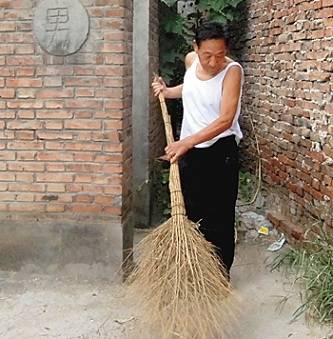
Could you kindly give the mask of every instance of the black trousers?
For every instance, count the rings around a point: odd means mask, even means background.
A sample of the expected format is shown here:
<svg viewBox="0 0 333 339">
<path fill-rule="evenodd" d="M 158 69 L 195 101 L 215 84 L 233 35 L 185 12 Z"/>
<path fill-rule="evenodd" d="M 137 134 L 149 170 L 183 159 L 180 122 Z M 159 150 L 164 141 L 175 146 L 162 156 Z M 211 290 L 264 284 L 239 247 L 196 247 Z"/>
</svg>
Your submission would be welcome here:
<svg viewBox="0 0 333 339">
<path fill-rule="evenodd" d="M 180 173 L 187 214 L 190 220 L 196 222 L 200 221 L 200 230 L 208 241 L 215 245 L 217 253 L 223 265 L 229 271 L 233 263 L 235 246 L 235 207 L 238 191 L 239 166 L 238 151 L 238 147 L 233 135 L 218 140 L 212 146 L 205 148 L 195 148 L 189 151 L 180 161 Z"/>
</svg>

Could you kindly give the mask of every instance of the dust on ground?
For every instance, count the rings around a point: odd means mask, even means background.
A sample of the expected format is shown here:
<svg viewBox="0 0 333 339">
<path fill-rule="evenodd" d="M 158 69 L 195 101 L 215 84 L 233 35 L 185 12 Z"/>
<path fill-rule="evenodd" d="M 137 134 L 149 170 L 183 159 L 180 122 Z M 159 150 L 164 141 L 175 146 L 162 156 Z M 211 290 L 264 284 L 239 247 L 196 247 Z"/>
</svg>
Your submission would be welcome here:
<svg viewBox="0 0 333 339">
<path fill-rule="evenodd" d="M 135 331 L 136 320 L 128 303 L 124 298 L 121 283 L 114 276 L 110 280 L 91 277 L 86 279 L 76 271 L 80 272 L 77 267 L 73 267 L 72 274 L 68 268 L 66 274 L 48 275 L 37 274 L 26 268 L 18 272 L 0 271 L 0 339 L 37 339 L 41 338 L 86 339 L 108 338 L 113 339 L 129 339 Z M 327 327 L 322 328 L 318 325 L 309 325 L 304 316 L 293 322 L 292 315 L 301 302 L 293 284 L 294 277 L 288 277 L 277 271 L 271 272 L 266 262 L 273 256 L 267 250 L 270 240 L 266 238 L 257 238 L 256 240 L 242 241 L 237 245 L 236 261 L 232 270 L 232 281 L 235 290 L 241 296 L 242 313 L 239 315 L 237 333 L 233 339 L 321 339 L 328 338 L 331 331 Z"/>
</svg>

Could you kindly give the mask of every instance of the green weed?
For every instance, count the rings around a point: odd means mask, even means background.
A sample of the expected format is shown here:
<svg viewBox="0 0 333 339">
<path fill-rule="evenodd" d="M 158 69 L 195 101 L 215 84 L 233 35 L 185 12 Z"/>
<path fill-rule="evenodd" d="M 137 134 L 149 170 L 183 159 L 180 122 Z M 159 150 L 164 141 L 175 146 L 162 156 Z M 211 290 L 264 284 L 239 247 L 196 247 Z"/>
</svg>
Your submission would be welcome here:
<svg viewBox="0 0 333 339">
<path fill-rule="evenodd" d="M 301 295 L 303 303 L 296 310 L 293 315 L 294 321 L 305 312 L 321 323 L 333 323 L 333 234 L 321 231 L 319 233 L 311 232 L 311 240 L 307 240 L 301 247 L 291 247 L 284 253 L 277 256 L 271 265 L 272 269 L 283 267 L 288 271 L 296 274 L 296 281 L 301 283 L 302 289 Z"/>
</svg>

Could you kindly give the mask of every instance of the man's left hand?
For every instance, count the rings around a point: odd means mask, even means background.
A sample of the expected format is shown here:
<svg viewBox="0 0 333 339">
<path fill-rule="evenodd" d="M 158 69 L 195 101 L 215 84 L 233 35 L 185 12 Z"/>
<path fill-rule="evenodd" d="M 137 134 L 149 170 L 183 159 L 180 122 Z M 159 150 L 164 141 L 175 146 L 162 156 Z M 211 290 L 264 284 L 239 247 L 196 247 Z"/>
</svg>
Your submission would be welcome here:
<svg viewBox="0 0 333 339">
<path fill-rule="evenodd" d="M 173 163 L 179 160 L 181 156 L 182 156 L 190 150 L 194 146 L 186 137 L 185 139 L 178 141 L 172 143 L 165 148 L 166 158 L 171 162 L 169 163 Z"/>
</svg>

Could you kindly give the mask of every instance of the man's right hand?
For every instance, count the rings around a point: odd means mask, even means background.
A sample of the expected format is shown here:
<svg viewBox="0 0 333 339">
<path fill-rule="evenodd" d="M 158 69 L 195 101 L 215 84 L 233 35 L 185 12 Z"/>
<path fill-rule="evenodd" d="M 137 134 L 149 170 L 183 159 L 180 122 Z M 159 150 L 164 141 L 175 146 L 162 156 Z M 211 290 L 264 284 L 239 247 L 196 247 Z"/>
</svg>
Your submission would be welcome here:
<svg viewBox="0 0 333 339">
<path fill-rule="evenodd" d="M 152 84 L 153 92 L 155 97 L 159 95 L 161 93 L 163 93 L 166 98 L 167 96 L 167 87 L 162 77 L 157 77 L 153 80 Z"/>
</svg>

